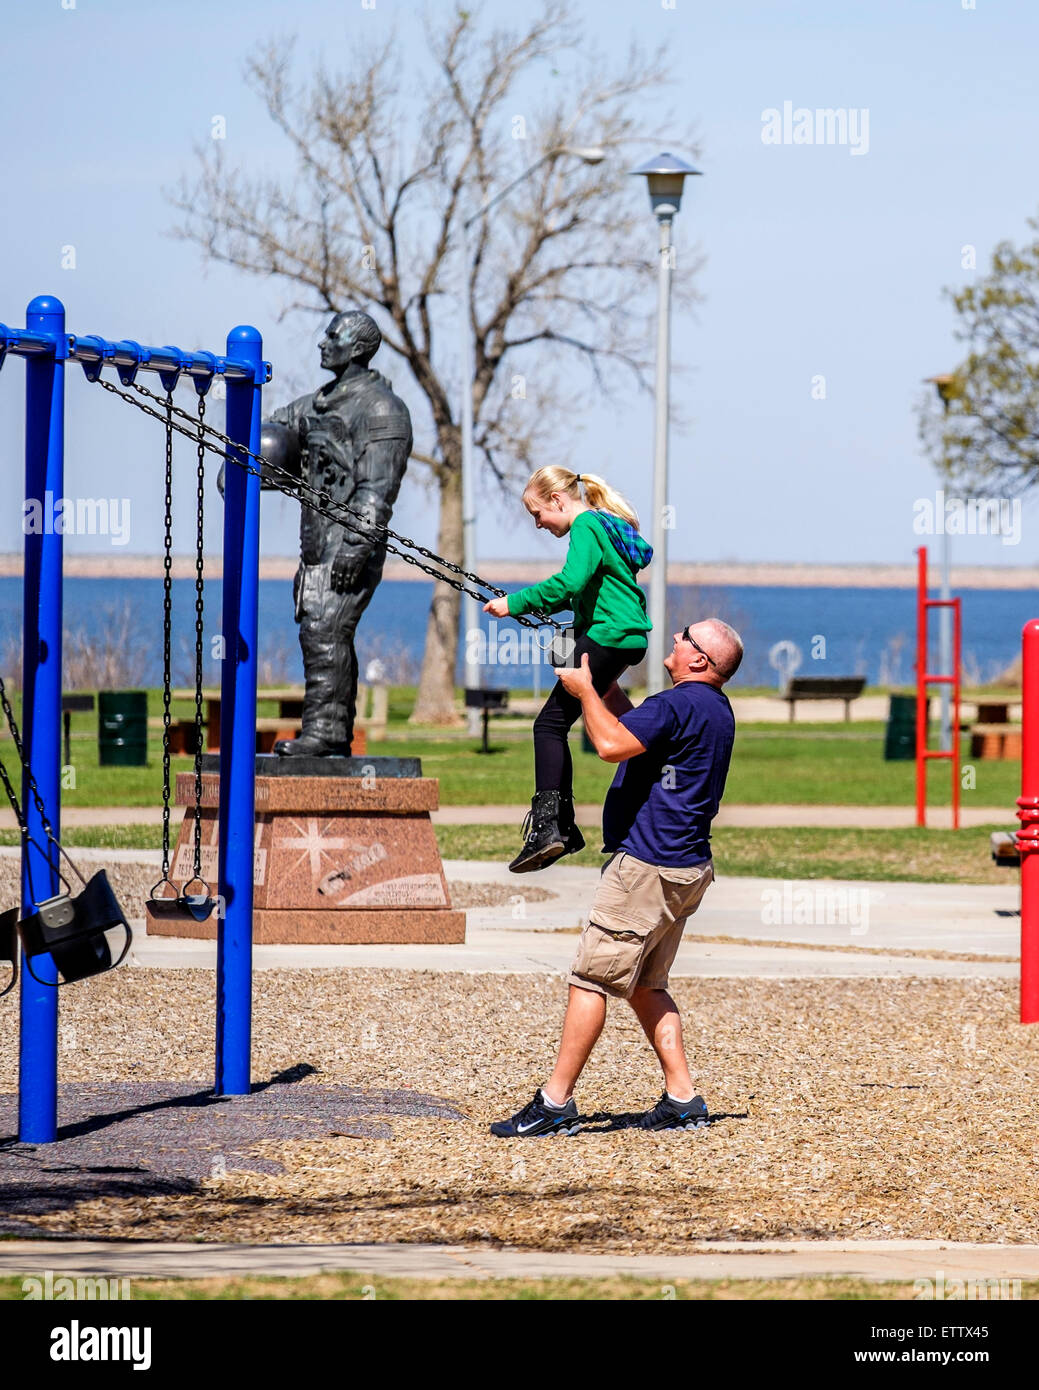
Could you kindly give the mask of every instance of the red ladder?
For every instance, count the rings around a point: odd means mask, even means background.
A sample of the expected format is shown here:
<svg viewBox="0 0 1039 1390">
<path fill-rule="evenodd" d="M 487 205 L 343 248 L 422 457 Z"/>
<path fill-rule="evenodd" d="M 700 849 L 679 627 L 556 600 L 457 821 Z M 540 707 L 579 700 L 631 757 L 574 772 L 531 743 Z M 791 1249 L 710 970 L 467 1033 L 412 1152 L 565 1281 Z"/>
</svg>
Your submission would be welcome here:
<svg viewBox="0 0 1039 1390">
<path fill-rule="evenodd" d="M 947 600 L 928 598 L 927 567 L 927 548 L 922 546 L 918 550 L 917 629 L 916 781 L 916 823 L 918 827 L 926 827 L 927 759 L 947 759 L 951 761 L 952 784 L 952 829 L 959 829 L 960 785 L 958 761 L 960 743 L 961 601 L 959 597 Z M 927 672 L 927 649 L 928 609 L 951 608 L 953 613 L 953 661 L 951 674 L 933 674 Z M 928 687 L 932 684 L 947 684 L 952 686 L 952 747 L 948 751 L 927 749 L 928 723 Z"/>
</svg>

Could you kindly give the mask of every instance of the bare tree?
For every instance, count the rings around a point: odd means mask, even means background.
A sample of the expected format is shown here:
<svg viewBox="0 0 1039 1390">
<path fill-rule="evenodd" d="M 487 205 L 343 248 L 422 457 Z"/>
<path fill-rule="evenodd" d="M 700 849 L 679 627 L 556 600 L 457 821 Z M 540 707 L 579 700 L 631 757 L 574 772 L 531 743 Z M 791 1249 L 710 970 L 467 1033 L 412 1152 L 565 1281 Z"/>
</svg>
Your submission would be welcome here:
<svg viewBox="0 0 1039 1390">
<path fill-rule="evenodd" d="M 218 141 L 199 153 L 200 172 L 172 195 L 184 217 L 178 234 L 199 243 L 209 258 L 291 283 L 299 292 L 287 307 L 313 313 L 361 306 L 379 319 L 387 346 L 407 364 L 411 379 L 403 392 L 414 410 L 417 460 L 440 496 L 436 552 L 458 564 L 463 556 L 458 303 L 463 273 L 459 251 L 462 223 L 493 193 L 544 154 L 546 160 L 494 213 L 472 225 L 466 298 L 474 342 L 473 413 L 475 447 L 489 477 L 508 489 L 532 467 L 559 457 L 588 386 L 606 388 L 617 370 L 630 372 L 640 385 L 652 354 L 643 306 L 651 308 L 652 233 L 641 193 L 625 180 L 632 143 L 655 139 L 634 115 L 638 99 L 668 80 L 664 55 L 631 50 L 613 66 L 586 46 L 566 4 L 554 0 L 525 28 L 482 30 L 477 12 L 459 7 L 444 26 L 426 30 L 430 60 L 418 75 L 403 73 L 395 44 L 362 53 L 345 75 L 320 69 L 297 85 L 291 48 L 271 43 L 248 62 L 246 77 L 295 151 L 296 177 L 291 183 L 249 176 L 224 164 Z M 414 722 L 452 722 L 460 594 L 440 580 L 434 586 Z M 576 145 L 601 145 L 609 157 L 593 169 L 563 152 Z M 536 109 L 530 92 L 541 78 Z M 580 368 L 563 376 L 568 359 Z"/>
<path fill-rule="evenodd" d="M 918 412 L 921 440 L 941 471 L 950 479 L 966 487 L 998 487 L 1013 494 L 1022 493 L 1039 482 L 1039 219 L 1029 219 L 1032 238 L 1020 247 L 1006 240 L 996 245 L 988 273 L 960 289 L 944 291 L 957 312 L 956 336 L 967 345 L 967 356 L 946 376 L 940 379 L 941 405 L 932 390 L 922 397 Z"/>
</svg>

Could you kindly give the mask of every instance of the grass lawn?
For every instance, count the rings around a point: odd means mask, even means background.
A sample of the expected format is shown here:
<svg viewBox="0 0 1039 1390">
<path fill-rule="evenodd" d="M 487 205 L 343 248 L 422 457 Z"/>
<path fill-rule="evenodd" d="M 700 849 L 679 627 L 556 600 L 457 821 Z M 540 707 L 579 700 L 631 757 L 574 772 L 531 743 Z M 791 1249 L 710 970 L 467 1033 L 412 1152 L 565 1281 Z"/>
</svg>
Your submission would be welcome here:
<svg viewBox="0 0 1039 1390">
<path fill-rule="evenodd" d="M 911 762 L 884 762 L 882 722 L 851 725 L 744 725 L 739 728 L 726 794 L 728 803 L 911 805 L 915 795 L 915 765 Z M 491 727 L 492 754 L 477 754 L 478 741 L 461 731 L 424 732 L 409 729 L 406 722 L 414 691 L 395 688 L 391 695 L 389 737 L 370 746 L 371 755 L 420 756 L 425 775 L 440 778 L 443 805 L 509 803 L 528 805 L 532 790 L 533 760 L 530 727 Z M 154 729 L 149 742 L 149 765 L 143 768 L 99 767 L 96 712 L 72 716 L 74 785 L 63 789 L 63 803 L 70 806 L 158 806 L 161 801 L 161 743 Z M 1019 791 L 1020 763 L 983 761 L 973 765 L 962 794 L 963 805 L 1007 806 L 1009 817 Z M 601 802 L 615 769 L 583 750 L 579 726 L 571 734 L 577 800 Z M 950 774 L 946 763 L 934 763 L 929 770 L 929 803 L 944 806 L 950 800 Z M 149 692 L 149 715 L 162 713 L 159 691 Z M 182 701 L 174 705 L 174 717 L 190 717 L 191 705 Z M 172 771 L 190 771 L 192 759 L 175 758 Z M 6 763 L 12 761 L 11 743 L 0 741 Z M 969 763 L 969 746 L 964 739 L 960 767 Z M 277 712 L 269 702 L 260 706 L 261 715 Z"/>
<path fill-rule="evenodd" d="M 988 837 L 994 826 L 960 830 L 780 828 L 769 829 L 720 828 L 712 836 L 718 875 L 808 879 L 839 878 L 885 881 L 992 884 L 1018 883 L 1017 871 L 996 867 L 990 860 Z M 515 825 L 438 825 L 437 839 L 444 858 L 507 862 L 519 848 L 519 816 Z M 160 849 L 161 827 L 145 825 L 103 827 L 70 827 L 61 836 L 66 847 L 91 846 L 116 849 Z M 598 867 L 602 862 L 598 826 L 584 825 L 587 848 L 566 863 Z M 19 842 L 14 829 L 0 831 L 0 845 L 12 846 Z"/>
<path fill-rule="evenodd" d="M 131 1301 L 345 1300 L 392 1301 L 601 1301 L 830 1300 L 838 1301 L 909 1300 L 917 1295 L 912 1281 L 870 1281 L 845 1277 L 760 1280 L 676 1280 L 672 1283 L 631 1277 L 514 1279 L 390 1278 L 341 1272 L 294 1278 L 242 1277 L 231 1279 L 167 1280 L 131 1279 Z M 21 1275 L 0 1277 L 0 1302 L 24 1299 Z M 1021 1299 L 1039 1298 L 1039 1283 L 1021 1282 Z M 119 1303 L 100 1305 L 115 1312 Z"/>
<path fill-rule="evenodd" d="M 847 733 L 835 731 L 834 725 L 800 726 L 793 730 L 782 724 L 739 727 L 725 794 L 729 804 L 801 804 L 910 805 L 915 802 L 915 763 L 883 761 L 883 725 L 862 725 Z M 492 755 L 476 755 L 472 740 L 450 736 L 397 739 L 371 748 L 373 753 L 421 756 L 424 774 L 440 778 L 442 805 L 527 802 L 532 792 L 533 758 L 529 732 L 511 731 L 492 732 Z M 1007 805 L 1009 818 L 1020 790 L 1020 763 L 984 761 L 973 765 L 975 787 L 962 790 L 962 805 Z M 571 734 L 577 801 L 601 801 L 616 769 L 583 750 L 579 730 Z M 948 763 L 933 763 L 929 772 L 929 804 L 948 805 L 951 792 Z M 969 744 L 964 741 L 960 767 L 968 762 Z"/>
<path fill-rule="evenodd" d="M 1018 872 L 994 866 L 989 855 L 989 833 L 997 826 L 961 830 L 778 828 L 764 830 L 749 828 L 718 828 L 711 837 L 718 876 L 754 876 L 787 879 L 851 879 L 940 883 L 1017 884 Z M 461 826 L 441 825 L 436 829 L 442 857 L 476 860 L 507 860 L 519 846 L 519 826 L 483 825 Z M 587 826 L 583 827 L 587 848 L 564 862 L 598 866 L 603 862 L 599 827 Z M 550 869 L 544 878 L 550 888 Z"/>
</svg>

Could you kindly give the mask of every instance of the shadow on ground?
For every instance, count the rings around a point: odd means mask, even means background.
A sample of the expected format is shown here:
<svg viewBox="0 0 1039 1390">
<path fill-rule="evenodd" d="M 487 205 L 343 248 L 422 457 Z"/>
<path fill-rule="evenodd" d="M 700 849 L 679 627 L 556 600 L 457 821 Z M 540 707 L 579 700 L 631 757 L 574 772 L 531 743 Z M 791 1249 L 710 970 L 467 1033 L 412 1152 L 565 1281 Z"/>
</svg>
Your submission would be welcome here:
<svg viewBox="0 0 1039 1390">
<path fill-rule="evenodd" d="M 142 1198 L 195 1192 L 202 1180 L 236 1170 L 270 1173 L 283 1172 L 282 1164 L 255 1151 L 258 1143 L 338 1136 L 385 1138 L 391 1134 L 387 1119 L 406 1117 L 464 1119 L 462 1113 L 442 1099 L 408 1090 L 382 1090 L 320 1085 L 306 1080 L 316 1069 L 303 1063 L 255 1085 L 247 1097 L 220 1097 L 194 1083 L 68 1083 L 58 1087 L 59 1136 L 53 1144 L 18 1143 L 18 1103 L 15 1095 L 0 1096 L 0 1153 L 0 1235 L 39 1231 L 21 1218 L 65 1210 L 79 1202 L 102 1197 Z"/>
</svg>

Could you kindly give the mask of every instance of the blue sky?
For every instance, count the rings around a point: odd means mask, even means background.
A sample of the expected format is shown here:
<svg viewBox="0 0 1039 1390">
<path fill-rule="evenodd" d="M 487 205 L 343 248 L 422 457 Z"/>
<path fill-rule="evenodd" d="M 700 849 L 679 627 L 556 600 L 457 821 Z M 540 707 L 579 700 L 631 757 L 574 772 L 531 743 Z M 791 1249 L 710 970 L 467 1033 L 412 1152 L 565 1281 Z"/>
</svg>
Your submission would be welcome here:
<svg viewBox="0 0 1039 1390">
<path fill-rule="evenodd" d="M 1039 8 L 990 0 L 965 10 L 962 0 L 733 0 L 721 6 L 698 0 L 582 0 L 576 7 L 601 47 L 620 55 L 631 39 L 667 42 L 679 79 L 679 109 L 699 130 L 703 179 L 694 180 L 677 221 L 678 276 L 696 248 L 707 258 L 698 282 L 704 303 L 676 318 L 672 353 L 686 421 L 672 433 L 672 497 L 680 522 L 671 542 L 674 560 L 910 561 L 914 500 L 935 494 L 936 480 L 918 445 L 914 410 L 923 378 L 954 365 L 960 352 L 942 287 L 966 283 L 960 248 L 973 245 L 982 273 L 997 240 L 1022 240 L 1039 201 L 1030 174 L 1039 110 L 1034 80 Z M 238 321 L 257 324 L 276 372 L 267 405 L 281 404 L 288 388 L 325 379 L 316 367 L 317 320 L 278 319 L 287 291 L 224 267 L 205 267 L 195 246 L 174 240 L 164 191 L 193 166 L 192 147 L 207 140 L 213 113 L 228 118 L 227 156 L 251 171 L 287 168 L 285 148 L 241 78 L 243 59 L 258 40 L 296 30 L 303 50 L 346 59 L 358 38 L 398 32 L 405 62 L 421 63 L 421 6 L 408 0 L 355 0 L 157 5 L 118 0 L 39 1 L 5 17 L 5 217 L 0 220 L 0 320 L 18 325 L 33 294 L 56 293 L 67 303 L 70 331 L 213 349 Z M 67 492 L 132 499 L 131 552 L 157 552 L 161 543 L 161 441 L 154 426 L 87 384 L 73 367 L 68 388 Z M 608 401 L 586 402 L 574 463 L 614 480 L 645 512 L 650 494 L 653 406 L 650 398 L 629 387 Z M 869 111 L 869 147 L 764 144 L 761 112 L 784 104 Z M 559 544 L 527 530 L 526 518 L 504 503 L 481 511 L 480 558 L 556 556 Z M 0 465 L 20 496 L 23 366 L 9 360 L 0 374 Z M 954 540 L 952 558 L 969 564 L 1036 563 L 1036 504 L 1027 502 L 1018 546 L 979 536 Z M 428 495 L 409 477 L 394 514 L 397 528 L 428 543 L 434 534 Z M 297 522 L 290 502 L 264 497 L 264 553 L 293 554 Z M 15 504 L 0 517 L 0 550 L 20 549 L 20 512 Z M 184 467 L 178 549 L 189 546 L 191 473 Z M 488 0 L 485 18 L 515 20 L 526 8 L 512 0 Z M 629 197 L 645 206 L 647 245 L 656 234 L 641 181 L 631 180 Z M 645 104 L 645 129 L 653 130 L 672 93 Z M 68 551 L 108 548 L 103 537 L 68 538 Z M 219 506 L 214 495 L 209 536 L 219 548 Z M 76 269 L 60 268 L 66 245 L 76 247 Z M 825 377 L 826 399 L 813 399 L 812 378 Z"/>
</svg>

